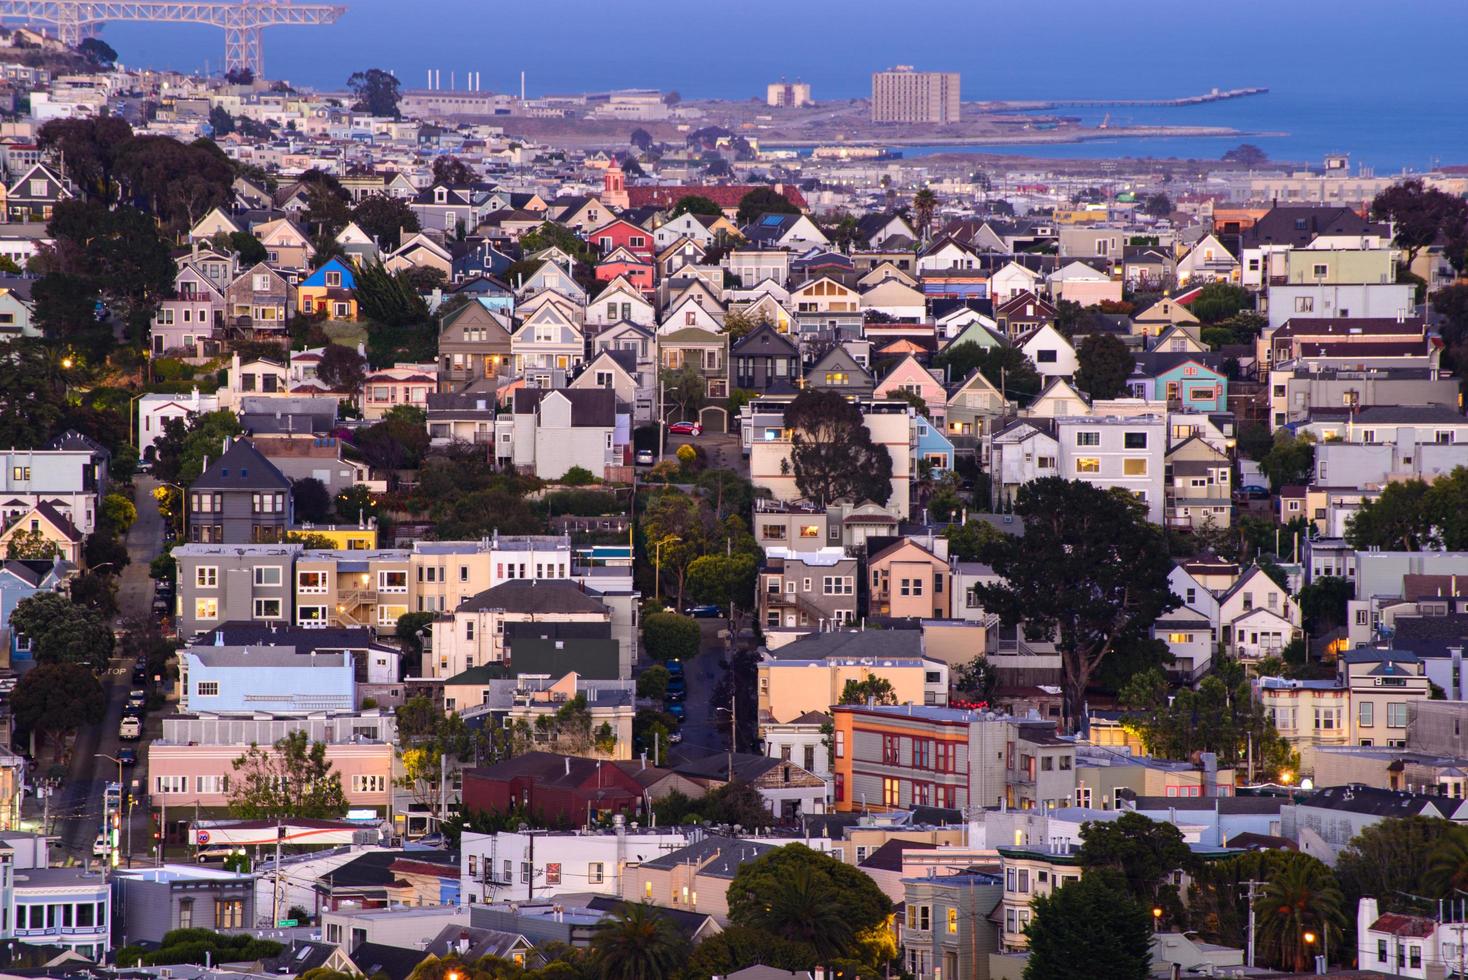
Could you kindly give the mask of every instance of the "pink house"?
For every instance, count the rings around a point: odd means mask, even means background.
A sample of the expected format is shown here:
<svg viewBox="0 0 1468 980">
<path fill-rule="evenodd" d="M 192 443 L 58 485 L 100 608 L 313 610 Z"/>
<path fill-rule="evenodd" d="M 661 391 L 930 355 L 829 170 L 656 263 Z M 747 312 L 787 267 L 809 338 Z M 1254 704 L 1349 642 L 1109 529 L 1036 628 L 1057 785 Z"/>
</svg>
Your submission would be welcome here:
<svg viewBox="0 0 1468 980">
<path fill-rule="evenodd" d="M 192 813 L 194 809 L 220 811 L 228 809 L 231 781 L 238 778 L 232 762 L 245 754 L 250 746 L 241 744 L 190 744 L 157 740 L 150 743 L 147 750 L 148 794 L 154 810 L 166 807 L 171 811 Z M 349 809 L 373 809 L 383 816 L 387 815 L 391 798 L 394 754 L 391 743 L 364 742 L 334 742 L 327 745 L 325 756 L 340 779 Z"/>
<path fill-rule="evenodd" d="M 946 415 L 947 393 L 940 378 L 909 354 L 900 361 L 874 388 L 874 395 L 879 398 L 898 397 L 897 392 L 904 392 L 921 398 L 927 407 L 926 417 L 936 426 L 942 428 Z"/>
</svg>

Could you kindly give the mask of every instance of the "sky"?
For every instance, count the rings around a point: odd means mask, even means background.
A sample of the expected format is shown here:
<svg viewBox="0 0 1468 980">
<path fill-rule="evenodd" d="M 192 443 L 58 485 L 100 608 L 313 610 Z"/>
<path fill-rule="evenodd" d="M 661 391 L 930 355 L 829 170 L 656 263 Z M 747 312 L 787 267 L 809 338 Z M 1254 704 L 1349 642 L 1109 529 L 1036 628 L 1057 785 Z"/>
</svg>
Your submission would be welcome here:
<svg viewBox="0 0 1468 980">
<path fill-rule="evenodd" d="M 1468 5 L 1458 0 L 1410 0 L 1406 5 L 1345 0 L 1334 3 L 1242 0 L 1222 8 L 1192 8 L 1158 0 L 1125 0 L 1118 4 L 1055 0 L 1047 4 L 1003 4 L 989 0 L 851 0 L 847 2 L 770 0 L 648 0 L 487 3 L 482 0 L 347 0 L 348 12 L 332 27 L 278 27 L 265 31 L 266 74 L 317 87 L 340 87 L 350 72 L 367 66 L 391 69 L 410 87 L 422 87 L 427 67 L 441 68 L 443 82 L 479 70 L 485 90 L 516 91 L 524 69 L 531 96 L 626 87 L 676 89 L 686 97 L 751 98 L 782 77 L 810 82 L 816 100 L 859 97 L 869 92 L 869 72 L 898 63 L 961 72 L 964 99 L 1178 97 L 1218 87 L 1267 86 L 1277 98 L 1259 111 L 1288 119 L 1291 132 L 1323 122 L 1350 144 L 1355 130 L 1386 126 L 1393 115 L 1414 119 L 1406 138 L 1430 141 L 1439 125 L 1458 125 L 1468 72 L 1461 48 L 1468 35 Z M 218 66 L 224 44 L 218 30 L 178 25 L 116 23 L 102 34 L 126 62 L 192 70 Z"/>
</svg>

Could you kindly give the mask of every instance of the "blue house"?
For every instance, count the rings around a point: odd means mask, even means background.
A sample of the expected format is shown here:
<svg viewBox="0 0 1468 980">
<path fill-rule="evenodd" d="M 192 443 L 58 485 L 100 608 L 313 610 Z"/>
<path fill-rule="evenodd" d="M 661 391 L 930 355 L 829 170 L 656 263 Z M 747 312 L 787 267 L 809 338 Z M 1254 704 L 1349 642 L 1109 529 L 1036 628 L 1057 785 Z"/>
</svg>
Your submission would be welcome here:
<svg viewBox="0 0 1468 980">
<path fill-rule="evenodd" d="M 954 464 L 954 445 L 942 432 L 927 419 L 922 416 L 917 416 L 914 421 L 915 431 L 913 446 L 913 467 L 915 472 L 919 463 L 928 462 L 935 474 L 950 471 Z"/>
<path fill-rule="evenodd" d="M 182 653 L 182 710 L 190 712 L 304 714 L 321 711 L 350 710 L 356 706 L 353 658 L 349 652 L 297 652 L 297 647 L 276 645 L 248 646 L 209 645 L 190 648 Z"/>
<path fill-rule="evenodd" d="M 1137 366 L 1128 382 L 1128 388 L 1133 396 L 1156 400 L 1166 400 L 1172 409 L 1205 413 L 1226 411 L 1228 404 L 1228 377 L 1223 373 L 1221 356 L 1217 354 L 1154 352 L 1137 354 Z"/>
<path fill-rule="evenodd" d="M 355 295 L 355 274 L 351 266 L 338 257 L 333 257 L 307 277 L 298 288 L 298 310 L 303 314 L 323 314 L 339 320 L 355 320 L 357 316 L 357 301 Z"/>
<path fill-rule="evenodd" d="M 24 560 L 13 559 L 0 562 L 0 626 L 6 634 L 4 645 L 12 662 L 33 660 L 29 639 L 16 633 L 9 628 L 10 617 L 20 602 L 41 592 L 59 591 L 74 566 L 64 560 Z"/>
</svg>

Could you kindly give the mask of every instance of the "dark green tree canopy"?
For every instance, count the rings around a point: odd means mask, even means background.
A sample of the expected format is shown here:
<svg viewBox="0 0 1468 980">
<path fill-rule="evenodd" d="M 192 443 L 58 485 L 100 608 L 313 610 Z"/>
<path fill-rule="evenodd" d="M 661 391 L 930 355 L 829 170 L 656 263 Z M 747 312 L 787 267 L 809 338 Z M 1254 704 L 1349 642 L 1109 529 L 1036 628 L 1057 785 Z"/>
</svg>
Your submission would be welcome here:
<svg viewBox="0 0 1468 980">
<path fill-rule="evenodd" d="M 1094 399 L 1109 399 L 1119 397 L 1127 391 L 1127 381 L 1135 366 L 1134 356 L 1124 343 L 1113 334 L 1088 334 L 1077 347 L 1078 369 L 1075 378 L 1076 385 Z"/>
<path fill-rule="evenodd" d="M 805 498 L 820 507 L 842 499 L 858 503 L 868 499 L 884 506 L 891 496 L 892 459 L 886 449 L 875 444 L 864 423 L 860 409 L 836 391 L 806 387 L 787 407 L 783 424 L 792 432 L 791 465 L 797 487 Z"/>
<path fill-rule="evenodd" d="M 685 195 L 674 204 L 670 217 L 676 217 L 686 213 L 691 213 L 701 215 L 717 216 L 722 214 L 722 210 L 717 203 L 705 196 L 699 195 Z"/>
<path fill-rule="evenodd" d="M 1137 901 L 1150 907 L 1157 898 L 1159 888 L 1173 871 L 1192 869 L 1194 862 L 1192 852 L 1184 841 L 1181 831 L 1173 824 L 1154 821 L 1136 812 L 1126 812 L 1115 821 L 1089 821 L 1081 827 L 1082 846 L 1078 857 L 1088 873 L 1103 869 L 1117 872 L 1125 882 L 1127 890 Z"/>
<path fill-rule="evenodd" d="M 812 945 L 821 957 L 845 954 L 867 931 L 884 926 L 892 904 L 870 877 L 854 867 L 797 843 L 776 848 L 741 866 L 730 885 L 728 895 L 730 920 L 737 925 L 755 927 L 786 940 Z"/>
<path fill-rule="evenodd" d="M 1083 976 L 1091 980 L 1146 980 L 1150 974 L 1151 913 L 1129 893 L 1117 876 L 1103 872 L 1091 872 L 1033 901 L 1033 917 L 1026 930 L 1029 952 L 1023 980 L 1063 980 Z"/>
<path fill-rule="evenodd" d="M 741 198 L 737 212 L 736 220 L 742 226 L 767 213 L 788 214 L 799 214 L 799 208 L 789 202 L 784 195 L 769 187 L 759 187 L 750 191 Z"/>
<path fill-rule="evenodd" d="M 984 546 L 983 557 L 1003 582 L 974 589 L 981 605 L 1008 625 L 1023 624 L 1030 639 L 1056 637 L 1062 659 L 1066 722 L 1073 725 L 1094 673 L 1119 644 L 1141 641 L 1158 615 L 1178 605 L 1167 581 L 1173 566 L 1160 530 L 1148 522 L 1137 501 L 1121 491 L 1105 490 L 1083 482 L 1048 477 L 1022 486 L 1014 508 L 1025 524 L 1024 537 L 1005 536 Z"/>
<path fill-rule="evenodd" d="M 937 370 L 947 369 L 950 381 L 956 383 L 966 378 L 975 368 L 991 384 L 1008 398 L 1016 399 L 1021 406 L 1029 404 L 1042 388 L 1042 379 L 1026 355 L 1016 347 L 999 344 L 985 348 L 976 343 L 965 342 L 947 348 L 935 355 L 932 362 Z"/>
<path fill-rule="evenodd" d="M 400 118 L 399 104 L 400 98 L 400 82 L 390 73 L 378 68 L 370 68 L 352 74 L 346 82 L 355 99 L 352 109 L 380 117 Z"/>
</svg>

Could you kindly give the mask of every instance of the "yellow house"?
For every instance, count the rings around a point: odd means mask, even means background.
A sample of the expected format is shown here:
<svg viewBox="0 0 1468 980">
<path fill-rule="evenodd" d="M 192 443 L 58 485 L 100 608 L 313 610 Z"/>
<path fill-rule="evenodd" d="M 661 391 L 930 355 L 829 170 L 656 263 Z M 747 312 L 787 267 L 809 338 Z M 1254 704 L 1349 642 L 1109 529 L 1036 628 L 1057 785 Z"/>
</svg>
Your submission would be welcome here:
<svg viewBox="0 0 1468 980">
<path fill-rule="evenodd" d="M 9 520 L 0 538 L 0 556 L 8 558 L 50 558 L 53 554 L 70 563 L 79 564 L 84 537 L 71 521 L 49 504 L 42 502 Z"/>
<path fill-rule="evenodd" d="M 325 525 L 303 524 L 290 530 L 290 535 L 299 535 L 314 542 L 318 538 L 322 538 L 331 543 L 323 546 L 332 550 L 353 551 L 367 551 L 377 547 L 377 531 L 376 522 L 373 518 L 366 525 Z"/>
<path fill-rule="evenodd" d="M 297 291 L 299 312 L 306 315 L 323 314 L 335 320 L 356 320 L 358 315 L 358 306 L 355 294 L 355 276 L 351 267 L 335 256 L 317 269 L 301 283 Z"/>
<path fill-rule="evenodd" d="M 1053 214 L 1053 221 L 1057 224 L 1093 224 L 1105 222 L 1109 217 L 1109 211 L 1104 208 L 1085 208 L 1081 209 L 1056 209 Z"/>
</svg>

